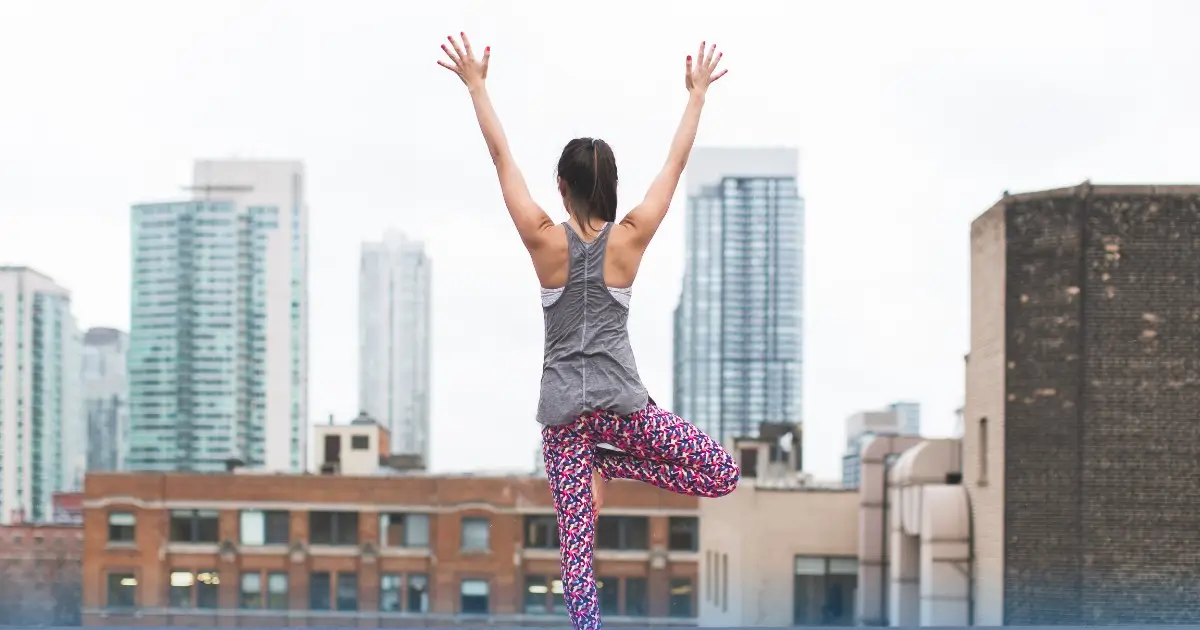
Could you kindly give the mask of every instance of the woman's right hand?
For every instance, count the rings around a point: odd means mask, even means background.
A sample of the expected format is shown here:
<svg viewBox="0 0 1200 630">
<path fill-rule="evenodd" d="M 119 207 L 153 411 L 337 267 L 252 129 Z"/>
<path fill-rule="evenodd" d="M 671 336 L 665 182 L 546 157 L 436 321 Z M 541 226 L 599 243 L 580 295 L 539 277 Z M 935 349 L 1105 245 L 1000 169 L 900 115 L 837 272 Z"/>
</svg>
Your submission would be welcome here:
<svg viewBox="0 0 1200 630">
<path fill-rule="evenodd" d="M 486 47 L 481 61 L 475 59 L 469 40 L 464 33 L 460 33 L 461 45 L 451 36 L 447 37 L 452 49 L 445 44 L 440 45 L 442 49 L 449 58 L 450 63 L 439 59 L 438 64 L 456 74 L 471 91 L 483 86 L 487 76 L 488 67 L 490 56 L 490 47 Z"/>
<path fill-rule="evenodd" d="M 706 43 L 702 42 L 695 60 L 689 55 L 686 62 L 686 87 L 689 92 L 703 95 L 707 90 L 710 84 L 724 76 L 727 70 L 715 71 L 724 53 L 717 53 L 715 43 L 706 49 Z"/>
</svg>

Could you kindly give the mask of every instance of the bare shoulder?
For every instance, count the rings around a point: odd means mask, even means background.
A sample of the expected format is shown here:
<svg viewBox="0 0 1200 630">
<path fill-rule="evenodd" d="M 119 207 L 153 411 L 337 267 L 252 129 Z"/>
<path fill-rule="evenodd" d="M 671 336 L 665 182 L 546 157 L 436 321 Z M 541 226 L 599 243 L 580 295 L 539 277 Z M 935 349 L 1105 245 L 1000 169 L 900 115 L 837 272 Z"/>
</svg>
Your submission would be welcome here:
<svg viewBox="0 0 1200 630">
<path fill-rule="evenodd" d="M 619 250 L 623 254 L 634 254 L 639 258 L 646 248 L 645 241 L 639 228 L 634 224 L 625 220 L 611 226 L 610 245 L 609 251 Z"/>
<path fill-rule="evenodd" d="M 563 225 L 556 225 L 548 229 L 540 230 L 536 238 L 527 243 L 527 248 L 540 284 L 544 288 L 557 288 L 565 285 L 568 271 L 567 267 L 568 249 L 567 235 Z"/>
<path fill-rule="evenodd" d="M 646 248 L 634 227 L 622 222 L 613 225 L 606 249 L 606 257 L 605 270 L 606 282 L 611 286 L 621 287 L 632 286 Z"/>
</svg>

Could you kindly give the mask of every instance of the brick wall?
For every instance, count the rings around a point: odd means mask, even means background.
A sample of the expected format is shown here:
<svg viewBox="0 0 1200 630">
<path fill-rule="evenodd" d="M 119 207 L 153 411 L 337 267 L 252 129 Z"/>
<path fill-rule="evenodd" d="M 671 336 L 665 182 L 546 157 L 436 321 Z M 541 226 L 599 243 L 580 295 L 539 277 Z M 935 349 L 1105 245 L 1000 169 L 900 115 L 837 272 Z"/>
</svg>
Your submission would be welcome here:
<svg viewBox="0 0 1200 630">
<path fill-rule="evenodd" d="M 1083 623 L 1200 623 L 1200 189 L 1193 188 L 1186 194 L 1153 194 L 1148 191 L 1094 197 L 1087 214 L 1084 299 L 1085 375 L 1081 409 L 1086 421 L 1082 428 L 1084 502 Z"/>
<path fill-rule="evenodd" d="M 80 591 L 82 543 L 82 527 L 69 525 L 27 525 L 0 526 L 0 625 L 76 625 L 80 619 Z"/>
<path fill-rule="evenodd" d="M 1200 617 L 1200 428 L 1200 188 L 1087 187 L 1012 197 L 1004 202 L 1006 250 L 1005 330 L 1004 597 L 1005 622 L 1010 624 L 1095 623 L 1197 623 Z"/>
<path fill-rule="evenodd" d="M 1069 194 L 1006 204 L 1006 263 L 1005 316 L 1006 320 L 1005 499 L 1005 617 L 1008 624 L 1071 623 L 1078 618 L 1081 546 L 1079 408 L 1077 403 L 1081 374 L 1081 337 L 1080 214 L 1083 202 Z"/>
</svg>

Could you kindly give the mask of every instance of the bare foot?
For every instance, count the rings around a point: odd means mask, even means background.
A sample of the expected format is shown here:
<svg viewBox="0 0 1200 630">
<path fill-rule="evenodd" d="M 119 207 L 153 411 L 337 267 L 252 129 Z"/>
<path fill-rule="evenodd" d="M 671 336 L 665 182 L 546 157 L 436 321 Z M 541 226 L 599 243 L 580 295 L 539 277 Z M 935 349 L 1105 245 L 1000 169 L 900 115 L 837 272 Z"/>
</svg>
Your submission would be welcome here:
<svg viewBox="0 0 1200 630">
<path fill-rule="evenodd" d="M 593 471 L 591 489 L 593 497 L 594 518 L 598 520 L 599 512 L 604 502 L 604 494 L 606 483 L 599 471 L 594 469 Z"/>
</svg>

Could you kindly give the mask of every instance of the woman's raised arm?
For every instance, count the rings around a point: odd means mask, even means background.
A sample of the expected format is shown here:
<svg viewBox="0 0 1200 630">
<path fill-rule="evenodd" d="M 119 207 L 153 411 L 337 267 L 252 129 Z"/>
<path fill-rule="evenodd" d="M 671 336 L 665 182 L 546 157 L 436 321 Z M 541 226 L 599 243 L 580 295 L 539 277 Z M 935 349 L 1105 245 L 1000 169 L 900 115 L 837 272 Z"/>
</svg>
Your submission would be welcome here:
<svg viewBox="0 0 1200 630">
<path fill-rule="evenodd" d="M 438 64 L 454 72 L 466 86 L 471 96 L 479 125 L 496 169 L 504 200 L 512 220 L 526 248 L 532 252 L 546 242 L 549 233 L 554 224 L 542 208 L 533 200 L 522 174 L 514 161 L 508 142 L 486 90 L 485 85 L 490 57 L 490 47 L 486 47 L 481 61 L 475 59 L 469 40 L 464 33 L 460 33 L 461 45 L 452 37 L 448 37 L 450 48 L 445 43 L 441 47 L 449 58 L 449 62 L 439 59 Z"/>
<path fill-rule="evenodd" d="M 701 113 L 709 85 L 724 76 L 727 70 L 715 71 L 723 53 L 717 53 L 715 45 L 708 47 L 702 42 L 694 64 L 692 56 L 687 56 L 685 82 L 689 97 L 682 119 L 672 140 L 664 166 L 649 188 L 644 200 L 624 217 L 620 224 L 633 232 L 631 234 L 633 243 L 643 249 L 648 245 L 664 218 L 690 154 L 697 132 Z"/>
</svg>

